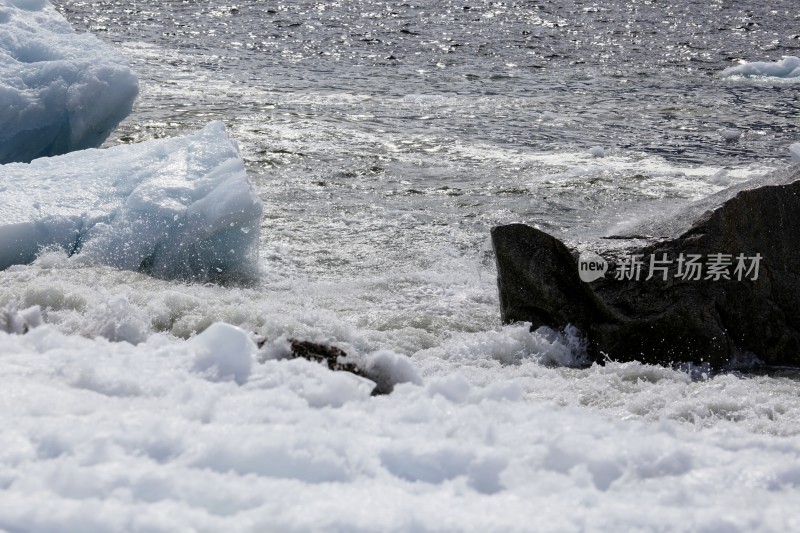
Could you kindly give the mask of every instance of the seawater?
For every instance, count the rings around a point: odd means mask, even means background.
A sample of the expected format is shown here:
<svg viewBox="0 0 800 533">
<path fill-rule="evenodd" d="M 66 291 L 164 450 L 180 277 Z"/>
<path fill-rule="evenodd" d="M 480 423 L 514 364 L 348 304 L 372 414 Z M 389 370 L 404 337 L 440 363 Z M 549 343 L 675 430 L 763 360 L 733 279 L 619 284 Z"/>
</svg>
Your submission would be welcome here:
<svg viewBox="0 0 800 533">
<path fill-rule="evenodd" d="M 704 427 L 729 420 L 755 431 L 785 435 L 800 432 L 796 382 L 785 378 L 725 376 L 697 382 L 676 371 L 634 364 L 585 369 L 552 368 L 542 364 L 559 360 L 570 338 L 531 336 L 523 326 L 501 326 L 488 232 L 493 225 L 521 220 L 563 237 L 599 234 L 646 217 L 662 206 L 686 203 L 789 162 L 787 145 L 799 139 L 797 83 L 722 79 L 718 72 L 740 60 L 771 60 L 798 53 L 800 12 L 795 2 L 410 2 L 169 2 L 147 1 L 56 2 L 71 23 L 118 46 L 140 76 L 142 92 L 134 111 L 106 145 L 177 135 L 219 118 L 237 141 L 266 209 L 261 231 L 261 280 L 254 286 L 183 285 L 103 268 L 78 267 L 56 253 L 44 256 L 35 265 L 0 274 L 1 300 L 43 305 L 49 321 L 68 333 L 137 341 L 158 330 L 184 338 L 221 319 L 269 336 L 286 334 L 331 340 L 353 350 L 391 349 L 411 356 L 426 377 L 458 372 L 477 385 L 501 378 L 519 380 L 531 400 L 593 407 L 623 418 L 676 419 Z M 739 140 L 726 139 L 725 129 L 742 131 Z M 593 146 L 603 146 L 607 157 L 593 157 Z"/>
</svg>

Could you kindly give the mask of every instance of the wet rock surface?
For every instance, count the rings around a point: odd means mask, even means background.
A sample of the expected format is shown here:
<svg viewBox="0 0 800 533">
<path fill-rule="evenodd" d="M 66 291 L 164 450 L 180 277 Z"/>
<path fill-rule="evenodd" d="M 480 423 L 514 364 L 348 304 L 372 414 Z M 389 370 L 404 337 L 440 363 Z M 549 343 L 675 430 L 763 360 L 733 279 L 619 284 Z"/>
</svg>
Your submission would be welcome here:
<svg viewBox="0 0 800 533">
<path fill-rule="evenodd" d="M 289 339 L 291 350 L 292 358 L 303 358 L 308 360 L 326 365 L 331 371 L 346 371 L 366 378 L 366 376 L 361 368 L 354 363 L 344 361 L 347 357 L 346 353 L 338 347 L 325 345 L 304 340 L 293 339 Z"/>
<path fill-rule="evenodd" d="M 573 323 L 587 336 L 589 353 L 594 360 L 612 359 L 664 363 L 685 361 L 710 363 L 717 367 L 755 363 L 800 366 L 800 170 L 795 167 L 737 186 L 643 225 L 629 234 L 571 245 L 530 226 L 517 224 L 495 227 L 491 233 L 497 261 L 501 314 L 504 322 L 528 321 L 533 327 L 546 326 L 559 329 Z M 596 253 L 609 265 L 605 275 L 592 282 L 582 281 L 579 272 L 579 254 Z"/>
</svg>

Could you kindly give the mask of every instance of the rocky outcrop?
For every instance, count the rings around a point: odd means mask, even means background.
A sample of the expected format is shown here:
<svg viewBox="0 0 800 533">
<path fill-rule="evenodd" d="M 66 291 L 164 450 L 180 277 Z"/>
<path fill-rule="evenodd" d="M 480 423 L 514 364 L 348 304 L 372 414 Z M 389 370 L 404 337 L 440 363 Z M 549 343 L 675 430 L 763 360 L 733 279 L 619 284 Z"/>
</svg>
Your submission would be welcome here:
<svg viewBox="0 0 800 533">
<path fill-rule="evenodd" d="M 499 226 L 491 231 L 498 269 L 498 284 L 503 322 L 529 321 L 534 328 L 544 325 L 559 329 L 573 323 L 586 335 L 591 356 L 595 359 L 637 360 L 662 363 L 683 361 L 708 362 L 718 367 L 755 358 L 769 365 L 800 365 L 800 170 L 793 168 L 735 187 L 641 226 L 631 234 L 584 243 L 567 244 L 539 230 L 523 224 Z M 578 263 L 584 266 L 583 278 L 595 281 L 582 281 Z"/>
</svg>

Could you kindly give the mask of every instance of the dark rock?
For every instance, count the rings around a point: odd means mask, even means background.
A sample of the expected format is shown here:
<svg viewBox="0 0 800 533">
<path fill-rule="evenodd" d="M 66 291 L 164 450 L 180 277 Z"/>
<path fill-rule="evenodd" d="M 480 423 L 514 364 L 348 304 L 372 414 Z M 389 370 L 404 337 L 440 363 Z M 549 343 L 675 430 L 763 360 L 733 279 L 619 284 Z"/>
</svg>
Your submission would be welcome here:
<svg viewBox="0 0 800 533">
<path fill-rule="evenodd" d="M 569 323 L 579 328 L 587 338 L 590 355 L 593 359 L 637 360 L 656 363 L 706 362 L 718 367 L 756 358 L 768 365 L 800 366 L 800 171 L 795 167 L 727 190 L 640 226 L 632 234 L 569 245 L 531 226 L 515 224 L 492 228 L 492 240 L 496 255 L 502 320 L 506 322 L 529 321 L 533 327 L 546 326 L 561 330 Z M 580 281 L 577 256 L 589 252 L 598 253 L 609 265 L 606 275 L 592 282 Z M 680 277 L 678 257 L 688 258 L 692 254 L 700 255 L 701 279 Z M 619 268 L 635 254 L 641 255 L 643 263 L 640 279 L 616 279 Z M 731 262 L 723 269 L 728 279 L 714 279 L 712 268 L 716 258 Z M 665 271 L 655 270 L 650 280 L 650 258 L 661 259 L 666 255 Z M 749 268 L 736 271 L 740 254 L 742 266 Z M 753 258 L 760 256 L 756 270 Z"/>
<path fill-rule="evenodd" d="M 293 339 L 289 339 L 292 354 L 294 359 L 298 357 L 326 365 L 331 371 L 344 371 L 352 373 L 359 376 L 366 377 L 362 369 L 352 362 L 346 362 L 347 355 L 344 351 L 334 346 L 329 346 L 308 341 Z"/>
<path fill-rule="evenodd" d="M 303 340 L 289 338 L 285 340 L 288 344 L 287 350 L 281 350 L 277 358 L 282 359 L 291 359 L 300 358 L 325 365 L 329 370 L 348 372 L 373 381 L 376 385 L 372 392 L 372 396 L 382 395 L 391 393 L 395 384 L 381 375 L 380 368 L 374 368 L 366 361 L 349 358 L 346 352 L 335 346 Z M 261 339 L 256 343 L 259 349 L 263 348 L 267 342 L 266 339 Z"/>
</svg>

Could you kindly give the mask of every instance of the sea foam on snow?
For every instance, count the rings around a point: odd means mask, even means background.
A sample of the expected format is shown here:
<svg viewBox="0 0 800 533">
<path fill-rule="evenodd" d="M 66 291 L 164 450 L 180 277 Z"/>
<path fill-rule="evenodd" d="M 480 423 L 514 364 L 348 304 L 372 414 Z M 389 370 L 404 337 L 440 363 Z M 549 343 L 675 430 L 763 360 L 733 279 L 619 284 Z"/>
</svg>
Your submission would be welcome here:
<svg viewBox="0 0 800 533">
<path fill-rule="evenodd" d="M 582 377 L 565 382 L 561 371 L 530 362 L 514 368 L 513 382 L 502 383 L 503 368 L 482 363 L 478 368 L 459 365 L 459 372 L 484 375 L 486 386 L 446 369 L 426 385 L 402 384 L 390 395 L 371 398 L 363 380 L 302 359 L 252 362 L 253 347 L 242 331 L 219 324 L 187 342 L 156 333 L 138 345 L 63 334 L 49 323 L 20 336 L 0 332 L 0 428 L 0 529 L 12 531 L 386 531 L 611 531 L 675 529 L 705 531 L 789 531 L 797 529 L 800 441 L 752 432 L 724 419 L 706 429 L 672 419 L 619 420 L 595 409 L 537 400 L 521 393 L 531 379 L 537 389 L 556 381 L 566 397 L 584 394 L 584 401 L 607 393 L 608 404 L 639 387 L 638 409 L 653 405 L 692 406 L 682 416 L 691 416 L 707 399 L 712 410 L 728 414 L 734 396 L 747 405 L 773 401 L 768 393 L 754 395 L 752 382 L 729 374 L 706 387 L 669 368 L 613 364 L 579 371 Z M 238 381 L 198 370 L 198 362 L 212 354 L 217 366 L 230 356 L 245 364 L 226 362 L 234 371 L 249 368 L 248 378 Z M 513 335 L 536 335 L 521 325 L 513 327 Z M 791 416 L 791 409 L 772 413 L 772 417 Z"/>
<path fill-rule="evenodd" d="M 138 92 L 138 80 L 122 56 L 91 34 L 77 34 L 67 21 L 45 0 L 0 0 L 0 163 L 27 162 L 39 157 L 56 155 L 100 145 L 117 125 L 129 114 Z"/>
<path fill-rule="evenodd" d="M 31 262 L 44 247 L 59 247 L 71 254 L 78 253 L 88 263 L 146 272 L 163 278 L 204 279 L 252 275 L 257 267 L 257 251 L 262 205 L 246 173 L 235 142 L 228 138 L 223 123 L 213 122 L 198 132 L 183 137 L 115 147 L 104 150 L 92 149 L 34 161 L 29 164 L 0 165 L 0 268 Z"/>
</svg>

